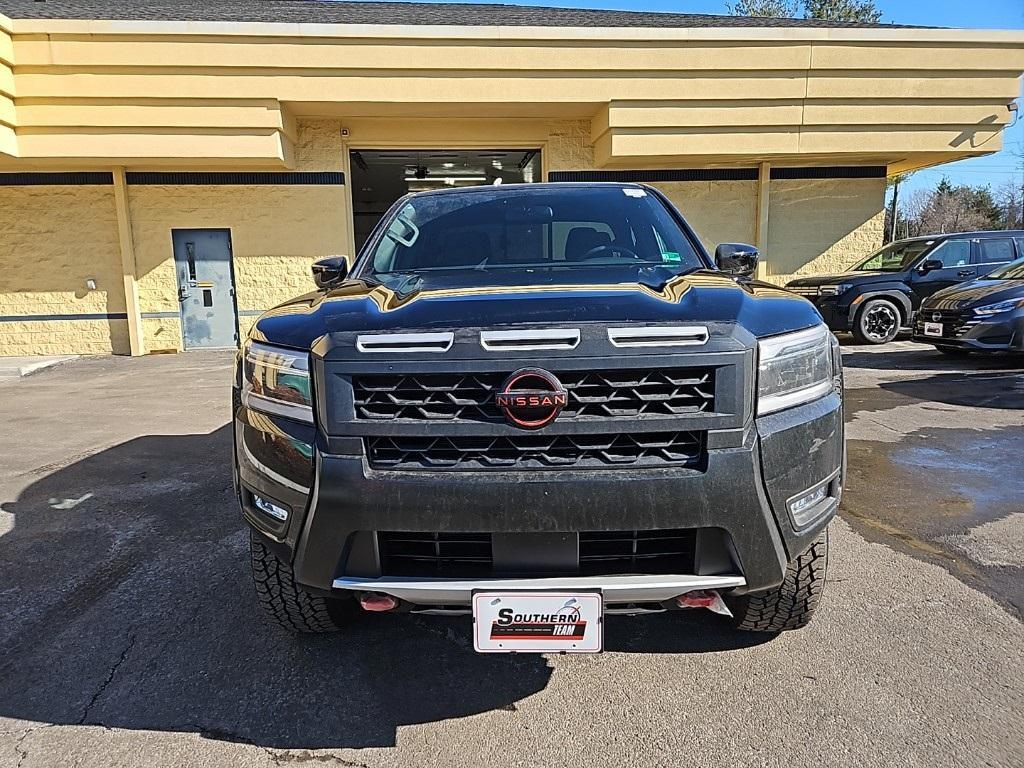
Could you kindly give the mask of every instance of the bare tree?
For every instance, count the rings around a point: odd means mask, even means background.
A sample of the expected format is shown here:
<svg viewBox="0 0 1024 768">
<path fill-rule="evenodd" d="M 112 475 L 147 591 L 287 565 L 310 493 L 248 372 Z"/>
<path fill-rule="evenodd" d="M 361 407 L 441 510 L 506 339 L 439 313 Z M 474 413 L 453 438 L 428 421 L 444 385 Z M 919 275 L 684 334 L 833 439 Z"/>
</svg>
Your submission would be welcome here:
<svg viewBox="0 0 1024 768">
<path fill-rule="evenodd" d="M 977 230 L 1001 229 L 1002 212 L 987 186 L 971 187 L 966 185 L 954 186 L 944 178 L 934 190 L 917 190 L 907 198 L 901 209 L 910 236 Z"/>
<path fill-rule="evenodd" d="M 994 199 L 1002 214 L 1002 229 L 1019 229 L 1024 228 L 1024 183 L 1014 180 L 1009 180 L 999 187 L 994 194 Z"/>
</svg>

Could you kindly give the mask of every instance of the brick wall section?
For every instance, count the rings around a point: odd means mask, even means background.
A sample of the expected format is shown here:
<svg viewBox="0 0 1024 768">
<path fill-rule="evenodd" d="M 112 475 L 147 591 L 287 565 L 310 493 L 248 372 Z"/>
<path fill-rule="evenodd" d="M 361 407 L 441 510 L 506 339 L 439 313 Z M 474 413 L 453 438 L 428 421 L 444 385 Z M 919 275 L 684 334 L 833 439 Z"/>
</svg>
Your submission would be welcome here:
<svg viewBox="0 0 1024 768">
<path fill-rule="evenodd" d="M 343 186 L 164 186 L 134 185 L 128 189 L 139 282 L 141 312 L 171 315 L 143 320 L 144 339 L 149 352 L 182 348 L 171 234 L 173 228 L 228 228 L 232 237 L 240 333 L 243 337 L 256 318 L 251 315 L 313 288 L 308 266 L 316 259 L 347 252 L 347 194 Z M 0 187 L 0 315 L 124 312 L 113 190 L 105 186 Z M 767 256 L 770 280 L 781 284 L 795 275 L 840 271 L 878 246 L 882 235 L 884 179 L 772 181 Z M 757 185 L 753 182 L 670 182 L 657 184 L 683 212 L 710 251 L 721 241 L 753 242 Z M 0 354 L 128 353 L 125 320 L 0 323 Z M 593 149 L 589 142 L 589 121 L 555 121 L 539 127 L 537 141 L 546 140 L 545 166 L 550 170 L 583 170 L 593 167 Z M 336 171 L 345 167 L 339 119 L 299 121 L 295 170 Z M 85 290 L 86 277 L 97 278 L 97 291 Z M 466 128 L 454 123 L 450 130 L 456 140 Z M 417 126 L 409 126 L 409 137 L 416 137 Z"/>
<path fill-rule="evenodd" d="M 781 284 L 796 276 L 841 272 L 881 246 L 883 232 L 885 179 L 878 179 L 778 180 L 771 182 L 769 225 L 767 255 L 770 281 Z"/>
<path fill-rule="evenodd" d="M 346 194 L 343 186 L 270 185 L 186 186 L 139 185 L 129 187 L 129 200 L 139 277 L 140 306 L 143 313 L 178 312 L 177 283 L 173 260 L 171 229 L 227 228 L 231 233 L 238 311 L 264 310 L 314 288 L 309 268 L 314 260 L 345 252 L 347 240 Z M 296 171 L 335 171 L 343 168 L 339 121 L 319 120 L 300 124 L 296 153 Z M 179 318 L 144 319 L 144 334 L 149 351 L 182 348 Z M 244 336 L 254 318 L 239 317 L 240 337 Z"/>
<path fill-rule="evenodd" d="M 124 313 L 125 309 L 113 192 L 111 186 L 0 186 L 0 316 L 14 316 Z M 128 352 L 127 327 L 125 320 L 26 321 L 0 322 L 0 354 L 21 355 L 40 354 Z M 88 277 L 96 280 L 96 291 L 85 287 Z"/>
<path fill-rule="evenodd" d="M 757 198 L 756 183 L 748 181 L 718 181 L 712 182 L 687 181 L 683 182 L 663 182 L 652 185 L 662 190 L 676 206 L 696 232 L 706 249 L 712 254 L 719 243 L 728 242 L 753 243 L 755 236 L 755 229 Z"/>
</svg>

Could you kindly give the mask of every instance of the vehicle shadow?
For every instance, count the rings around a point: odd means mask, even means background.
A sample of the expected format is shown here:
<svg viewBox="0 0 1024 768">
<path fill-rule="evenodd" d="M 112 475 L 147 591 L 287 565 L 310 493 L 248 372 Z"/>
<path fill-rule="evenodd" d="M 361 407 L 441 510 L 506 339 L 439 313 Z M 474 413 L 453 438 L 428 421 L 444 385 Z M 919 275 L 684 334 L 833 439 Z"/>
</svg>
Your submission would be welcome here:
<svg viewBox="0 0 1024 768">
<path fill-rule="evenodd" d="M 941 373 L 921 378 L 888 381 L 877 384 L 883 391 L 905 396 L 920 402 L 924 401 L 976 408 L 1005 409 L 1024 411 L 1024 368 L 992 368 L 990 374 Z"/>
<path fill-rule="evenodd" d="M 516 703 L 544 689 L 553 673 L 545 657 L 533 655 L 480 655 L 472 650 L 469 619 L 404 615 L 366 616 L 341 634 L 296 638 L 265 623 L 253 597 L 248 568 L 248 535 L 235 508 L 228 461 L 232 439 L 227 425 L 209 434 L 142 436 L 63 466 L 39 468 L 39 477 L 1 508 L 14 516 L 14 526 L 0 535 L 0 680 L 0 717 L 52 724 L 100 724 L 107 727 L 187 732 L 270 748 L 306 748 L 393 746 L 399 726 L 462 717 L 494 710 L 515 711 Z M 632 619 L 609 617 L 607 650 L 635 653 L 697 653 L 731 650 L 767 641 L 771 637 L 733 632 L 715 617 L 694 612 Z"/>
<path fill-rule="evenodd" d="M 840 343 L 843 348 L 843 364 L 845 368 L 852 368 L 876 370 L 892 370 L 897 369 L 902 371 L 925 370 L 929 371 L 942 370 L 956 371 L 961 370 L 1008 370 L 1021 369 L 1024 364 L 1020 356 L 1004 355 L 970 355 L 963 357 L 951 357 L 943 354 L 929 345 L 917 345 L 913 348 L 880 346 L 869 351 L 861 348 L 851 351 L 852 344 Z"/>
</svg>

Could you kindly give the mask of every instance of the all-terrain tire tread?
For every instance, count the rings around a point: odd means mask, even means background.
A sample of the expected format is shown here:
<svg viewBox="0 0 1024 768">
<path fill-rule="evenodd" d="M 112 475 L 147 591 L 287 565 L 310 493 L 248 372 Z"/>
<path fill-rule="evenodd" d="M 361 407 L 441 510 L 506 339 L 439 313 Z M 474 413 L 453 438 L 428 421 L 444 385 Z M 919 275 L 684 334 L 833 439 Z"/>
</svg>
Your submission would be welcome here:
<svg viewBox="0 0 1024 768">
<path fill-rule="evenodd" d="M 326 633 L 340 630 L 341 626 L 338 620 L 338 611 L 332 610 L 331 599 L 305 590 L 295 582 L 291 565 L 277 557 L 259 538 L 257 534 L 250 533 L 251 565 L 257 600 L 268 616 L 275 623 L 292 633 Z"/>
<path fill-rule="evenodd" d="M 789 564 L 782 584 L 775 589 L 765 592 L 748 594 L 736 601 L 734 608 L 736 627 L 743 630 L 774 633 L 804 627 L 809 623 L 819 603 L 826 579 L 828 552 L 828 533 L 827 528 L 810 547 Z"/>
</svg>

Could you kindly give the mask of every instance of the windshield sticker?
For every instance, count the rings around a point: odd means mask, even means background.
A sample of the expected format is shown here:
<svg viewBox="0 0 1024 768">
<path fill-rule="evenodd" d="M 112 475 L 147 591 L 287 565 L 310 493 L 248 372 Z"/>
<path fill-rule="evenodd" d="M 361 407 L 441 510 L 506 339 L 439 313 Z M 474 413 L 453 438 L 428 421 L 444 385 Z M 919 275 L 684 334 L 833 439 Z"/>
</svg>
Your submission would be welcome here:
<svg viewBox="0 0 1024 768">
<path fill-rule="evenodd" d="M 632 188 L 624 188 L 623 193 L 627 196 L 637 198 L 641 198 L 646 197 L 646 191 L 642 189 Z"/>
<path fill-rule="evenodd" d="M 663 262 L 668 263 L 681 263 L 681 255 L 677 252 L 662 252 L 661 254 Z"/>
</svg>

